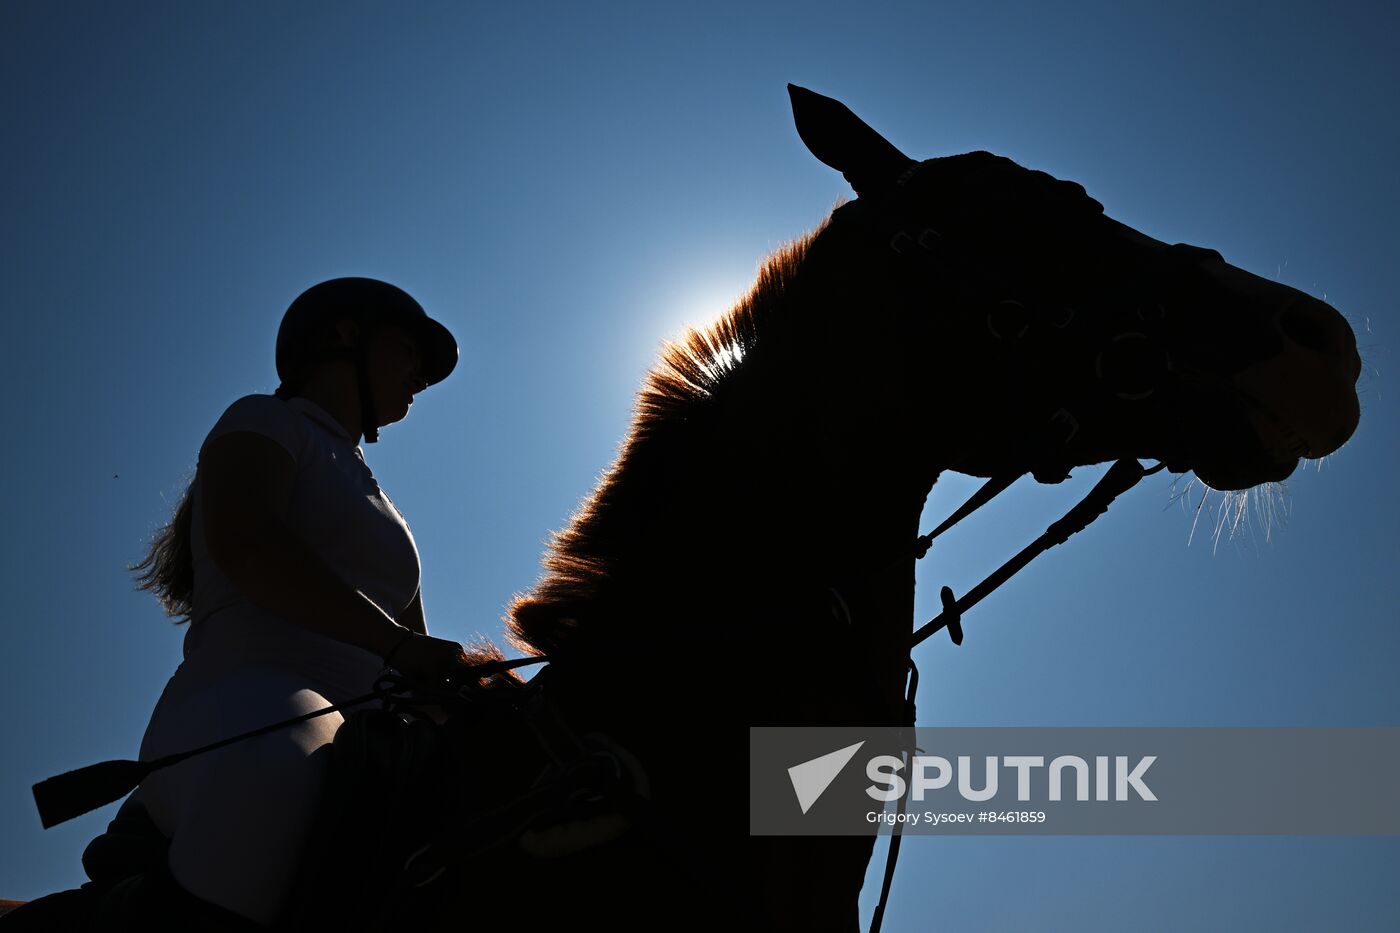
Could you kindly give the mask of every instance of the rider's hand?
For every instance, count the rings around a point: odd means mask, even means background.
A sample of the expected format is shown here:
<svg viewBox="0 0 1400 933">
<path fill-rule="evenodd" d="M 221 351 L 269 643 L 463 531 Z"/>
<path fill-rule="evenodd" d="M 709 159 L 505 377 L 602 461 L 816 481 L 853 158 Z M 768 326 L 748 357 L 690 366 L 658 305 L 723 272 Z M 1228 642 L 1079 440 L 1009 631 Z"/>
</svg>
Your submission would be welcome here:
<svg viewBox="0 0 1400 933">
<path fill-rule="evenodd" d="M 427 683 L 437 683 L 451 676 L 461 674 L 469 661 L 460 643 L 419 633 L 412 633 L 393 651 L 388 665 L 407 677 Z"/>
</svg>

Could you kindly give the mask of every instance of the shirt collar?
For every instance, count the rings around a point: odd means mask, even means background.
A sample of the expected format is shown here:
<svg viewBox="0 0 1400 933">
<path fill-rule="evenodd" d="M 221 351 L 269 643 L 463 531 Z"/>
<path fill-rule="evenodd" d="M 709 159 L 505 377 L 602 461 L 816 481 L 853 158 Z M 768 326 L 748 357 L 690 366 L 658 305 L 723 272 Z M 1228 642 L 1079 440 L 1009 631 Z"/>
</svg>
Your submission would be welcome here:
<svg viewBox="0 0 1400 933">
<path fill-rule="evenodd" d="M 354 445 L 356 439 L 351 436 L 337 419 L 317 404 L 303 397 L 297 396 L 288 400 L 288 404 L 325 428 L 333 435 Z"/>
</svg>

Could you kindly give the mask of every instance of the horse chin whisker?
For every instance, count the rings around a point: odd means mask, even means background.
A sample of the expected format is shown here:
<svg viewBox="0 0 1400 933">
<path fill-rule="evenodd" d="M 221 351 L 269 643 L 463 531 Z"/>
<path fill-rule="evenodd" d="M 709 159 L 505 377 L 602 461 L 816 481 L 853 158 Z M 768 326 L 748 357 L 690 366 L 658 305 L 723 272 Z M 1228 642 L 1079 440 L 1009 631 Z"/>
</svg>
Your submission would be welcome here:
<svg viewBox="0 0 1400 933">
<path fill-rule="evenodd" d="M 1202 515 L 1211 516 L 1212 554 L 1217 553 L 1222 541 L 1236 541 L 1248 533 L 1254 541 L 1256 529 L 1261 531 L 1264 543 L 1272 543 L 1274 532 L 1285 525 L 1290 511 L 1290 500 L 1286 483 L 1280 481 L 1264 483 L 1247 489 L 1227 491 L 1214 489 L 1192 475 L 1181 488 L 1177 489 L 1180 478 L 1172 486 L 1169 496 L 1169 504 L 1180 503 L 1184 512 L 1189 508 L 1192 517 L 1187 539 L 1188 546 L 1193 543 Z M 1193 507 L 1189 505 L 1193 493 L 1199 489 L 1200 496 Z"/>
<path fill-rule="evenodd" d="M 1255 536 L 1256 528 L 1261 529 L 1264 543 L 1272 543 L 1274 531 L 1285 523 L 1289 510 L 1286 484 L 1282 482 L 1269 482 L 1248 489 L 1224 492 L 1220 502 L 1213 536 L 1214 544 L 1213 553 L 1217 551 L 1221 540 L 1234 541 L 1242 538 L 1247 531 L 1252 541 L 1257 541 Z"/>
</svg>

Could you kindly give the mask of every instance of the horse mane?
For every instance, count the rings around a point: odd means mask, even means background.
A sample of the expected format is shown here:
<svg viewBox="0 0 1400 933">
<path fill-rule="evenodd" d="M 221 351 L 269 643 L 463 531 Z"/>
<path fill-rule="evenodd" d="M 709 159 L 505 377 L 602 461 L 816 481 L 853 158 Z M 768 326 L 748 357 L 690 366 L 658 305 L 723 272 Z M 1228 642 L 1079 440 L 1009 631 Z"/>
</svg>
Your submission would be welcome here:
<svg viewBox="0 0 1400 933">
<path fill-rule="evenodd" d="M 753 368 L 752 356 L 790 302 L 791 286 L 816 238 L 828 227 L 829 221 L 797 240 L 782 246 L 764 260 L 749 293 L 709 326 L 688 329 L 677 342 L 667 342 L 637 395 L 631 427 L 611 468 L 571 517 L 565 530 L 553 533 L 542 561 L 544 573 L 530 590 L 513 598 L 504 621 L 508 642 L 518 650 L 556 655 L 569 643 L 585 617 L 603 615 L 614 564 L 624 535 L 636 527 L 635 514 L 647 504 L 628 492 L 657 479 L 647 475 L 671 450 L 677 427 L 694 424 L 739 371 Z"/>
</svg>

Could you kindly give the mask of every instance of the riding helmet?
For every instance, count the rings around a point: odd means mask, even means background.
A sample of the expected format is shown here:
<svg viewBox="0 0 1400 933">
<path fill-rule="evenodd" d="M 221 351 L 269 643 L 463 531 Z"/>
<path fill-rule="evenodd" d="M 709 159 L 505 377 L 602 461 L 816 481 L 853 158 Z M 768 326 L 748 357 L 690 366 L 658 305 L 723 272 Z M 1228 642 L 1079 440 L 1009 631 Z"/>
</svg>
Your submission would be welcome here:
<svg viewBox="0 0 1400 933">
<path fill-rule="evenodd" d="M 458 345 L 446 327 L 428 316 L 418 302 L 402 289 L 383 281 L 360 277 L 343 277 L 322 282 L 307 289 L 294 300 L 283 317 L 276 340 L 276 366 L 278 374 L 284 383 L 293 382 L 304 376 L 308 367 L 328 355 L 316 346 L 317 340 L 334 321 L 347 318 L 359 322 L 363 328 L 384 322 L 401 326 L 416 338 L 422 358 L 422 378 L 430 386 L 446 378 L 455 367 L 458 357 Z"/>
</svg>

